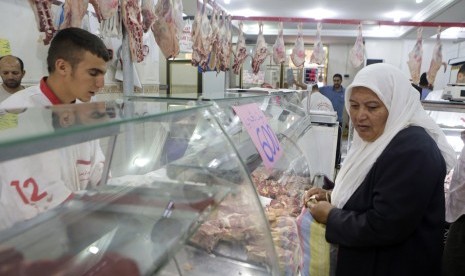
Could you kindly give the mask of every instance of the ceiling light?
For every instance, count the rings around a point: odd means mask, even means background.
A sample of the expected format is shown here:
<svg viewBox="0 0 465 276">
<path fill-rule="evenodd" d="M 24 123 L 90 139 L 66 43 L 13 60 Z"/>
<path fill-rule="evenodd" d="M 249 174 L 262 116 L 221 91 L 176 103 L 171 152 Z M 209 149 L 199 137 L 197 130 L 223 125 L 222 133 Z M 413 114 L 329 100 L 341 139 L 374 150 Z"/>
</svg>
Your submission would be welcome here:
<svg viewBox="0 0 465 276">
<path fill-rule="evenodd" d="M 305 16 L 308 17 L 315 18 L 313 19 L 319 20 L 327 18 L 334 18 L 337 14 L 337 13 L 331 10 L 329 10 L 321 8 L 317 8 L 315 9 L 304 11 Z"/>
<path fill-rule="evenodd" d="M 423 0 L 416 0 L 417 5 L 418 4 L 423 2 Z"/>
<path fill-rule="evenodd" d="M 226 4 L 230 4 L 230 0 L 224 0 L 225 5 Z M 417 0 L 417 1 L 418 1 L 419 0 Z"/>
<path fill-rule="evenodd" d="M 255 11 L 257 10 L 246 9 L 242 9 L 244 10 L 239 10 L 231 11 L 231 14 L 237 14 L 241 15 L 245 17 L 258 16 L 260 16 L 259 12 Z"/>
<path fill-rule="evenodd" d="M 393 22 L 399 22 L 402 18 L 406 18 L 410 16 L 410 13 L 403 11 L 393 11 L 386 14 L 385 15 L 386 17 L 391 18 L 395 21 Z"/>
<path fill-rule="evenodd" d="M 441 38 L 444 39 L 456 39 L 465 38 L 465 28 L 457 27 L 450 27 L 452 28 L 448 28 L 441 32 Z M 430 38 L 436 38 L 437 34 L 435 34 Z"/>
</svg>

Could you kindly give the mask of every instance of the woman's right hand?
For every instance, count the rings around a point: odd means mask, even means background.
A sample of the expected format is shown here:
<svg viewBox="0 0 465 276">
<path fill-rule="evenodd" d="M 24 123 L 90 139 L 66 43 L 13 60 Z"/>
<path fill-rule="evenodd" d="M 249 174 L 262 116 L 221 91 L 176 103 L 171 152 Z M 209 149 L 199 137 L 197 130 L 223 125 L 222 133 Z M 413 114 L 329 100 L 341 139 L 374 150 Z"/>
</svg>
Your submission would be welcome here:
<svg viewBox="0 0 465 276">
<path fill-rule="evenodd" d="M 329 195 L 330 191 L 325 190 L 321 188 L 318 188 L 314 187 L 310 189 L 304 194 L 304 202 L 305 206 L 307 206 L 307 202 L 311 202 L 312 198 L 312 197 L 317 201 L 329 201 L 326 199 L 329 199 Z"/>
</svg>

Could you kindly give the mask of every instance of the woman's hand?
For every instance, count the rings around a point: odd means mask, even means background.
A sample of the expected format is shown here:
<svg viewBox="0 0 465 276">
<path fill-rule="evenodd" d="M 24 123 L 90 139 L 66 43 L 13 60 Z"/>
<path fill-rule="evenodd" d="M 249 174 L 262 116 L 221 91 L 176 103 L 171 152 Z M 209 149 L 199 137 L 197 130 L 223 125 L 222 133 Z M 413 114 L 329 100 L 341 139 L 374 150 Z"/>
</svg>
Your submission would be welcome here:
<svg viewBox="0 0 465 276">
<path fill-rule="evenodd" d="M 317 188 L 316 187 L 309 189 L 304 195 L 304 203 L 308 208 L 308 204 L 307 203 L 311 202 L 315 203 L 321 201 L 326 201 L 330 202 L 330 191 L 325 190 L 321 188 Z"/>
<path fill-rule="evenodd" d="M 327 219 L 331 209 L 336 208 L 329 203 L 330 202 L 325 201 L 321 201 L 316 203 L 312 203 L 307 206 L 311 214 L 316 221 L 320 223 L 325 224 L 327 223 Z"/>
</svg>

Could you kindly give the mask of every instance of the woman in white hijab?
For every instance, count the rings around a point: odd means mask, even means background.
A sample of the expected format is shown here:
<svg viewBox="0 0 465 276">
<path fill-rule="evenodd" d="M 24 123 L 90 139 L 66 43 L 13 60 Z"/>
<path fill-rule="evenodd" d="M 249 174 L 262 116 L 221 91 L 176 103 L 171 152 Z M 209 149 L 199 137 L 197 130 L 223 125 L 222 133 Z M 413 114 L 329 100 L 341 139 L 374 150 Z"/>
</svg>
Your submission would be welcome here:
<svg viewBox="0 0 465 276">
<path fill-rule="evenodd" d="M 406 75 L 394 66 L 386 64 L 374 64 L 360 70 L 353 82 L 346 90 L 345 106 L 356 131 L 351 148 L 335 181 L 335 189 L 331 192 L 314 187 L 306 193 L 306 200 L 313 196 L 319 201 L 308 208 L 315 220 L 326 224 L 326 240 L 338 247 L 337 256 L 336 275 L 440 275 L 444 228 L 444 179 L 447 172 L 455 164 L 456 154 L 447 142 L 443 132 L 425 112 L 420 103 L 417 92 L 411 85 Z"/>
</svg>

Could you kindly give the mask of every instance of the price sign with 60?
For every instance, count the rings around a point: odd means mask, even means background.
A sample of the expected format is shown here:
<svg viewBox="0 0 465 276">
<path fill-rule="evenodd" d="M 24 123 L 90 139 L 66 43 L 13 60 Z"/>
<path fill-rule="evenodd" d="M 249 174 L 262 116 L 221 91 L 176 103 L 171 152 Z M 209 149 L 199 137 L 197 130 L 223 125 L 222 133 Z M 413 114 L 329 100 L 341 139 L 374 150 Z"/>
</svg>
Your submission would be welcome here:
<svg viewBox="0 0 465 276">
<path fill-rule="evenodd" d="M 279 143 L 279 141 L 275 134 L 269 125 L 267 119 L 256 103 L 249 104 L 232 107 L 244 125 L 260 155 L 266 168 L 273 168 L 275 163 L 277 162 L 282 155 L 282 149 Z"/>
</svg>

